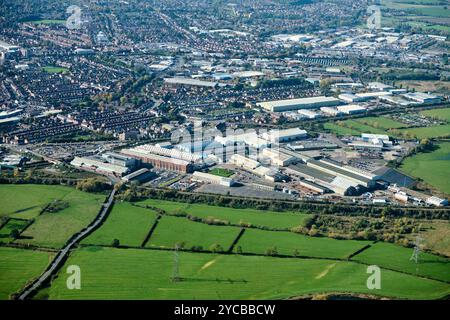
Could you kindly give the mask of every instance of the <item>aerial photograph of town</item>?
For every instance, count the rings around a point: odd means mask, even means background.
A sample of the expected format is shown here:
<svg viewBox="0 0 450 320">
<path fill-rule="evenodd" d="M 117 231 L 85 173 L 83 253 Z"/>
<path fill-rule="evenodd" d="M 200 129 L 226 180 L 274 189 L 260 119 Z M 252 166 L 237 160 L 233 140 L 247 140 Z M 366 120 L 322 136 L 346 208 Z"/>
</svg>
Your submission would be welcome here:
<svg viewBox="0 0 450 320">
<path fill-rule="evenodd" d="M 235 301 L 235 305 L 208 307 L 180 305 L 171 311 L 173 315 L 250 314 L 273 314 L 270 301 L 294 304 L 314 300 L 450 300 L 450 2 L 444 0 L 0 0 L 0 300 L 110 300 Z M 252 300 L 253 307 L 241 303 Z"/>
</svg>

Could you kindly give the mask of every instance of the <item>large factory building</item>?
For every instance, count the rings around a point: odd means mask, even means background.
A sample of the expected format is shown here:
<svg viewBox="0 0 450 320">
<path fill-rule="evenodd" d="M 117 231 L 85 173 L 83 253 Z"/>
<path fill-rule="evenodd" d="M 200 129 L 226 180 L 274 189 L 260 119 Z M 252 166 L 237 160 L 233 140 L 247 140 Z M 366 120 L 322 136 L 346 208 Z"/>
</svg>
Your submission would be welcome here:
<svg viewBox="0 0 450 320">
<path fill-rule="evenodd" d="M 282 100 L 262 102 L 257 103 L 257 106 L 261 107 L 269 111 L 274 112 L 281 112 L 298 110 L 302 109 L 319 108 L 329 106 L 337 106 L 342 103 L 339 99 L 332 97 L 319 96 L 317 97 L 313 97 L 296 99 Z"/>
</svg>

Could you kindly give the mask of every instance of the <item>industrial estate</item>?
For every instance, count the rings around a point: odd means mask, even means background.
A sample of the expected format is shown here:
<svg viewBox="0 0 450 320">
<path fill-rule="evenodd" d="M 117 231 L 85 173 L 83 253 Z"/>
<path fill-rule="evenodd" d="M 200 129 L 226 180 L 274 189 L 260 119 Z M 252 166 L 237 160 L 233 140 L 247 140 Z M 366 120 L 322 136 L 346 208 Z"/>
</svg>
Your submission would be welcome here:
<svg viewBox="0 0 450 320">
<path fill-rule="evenodd" d="M 259 1 L 94 1 L 76 0 L 69 9 L 66 1 L 2 1 L 0 9 L 0 300 L 180 299 L 185 300 L 324 299 L 448 299 L 450 292 L 450 119 L 450 10 L 442 1 L 359 0 Z M 380 271 L 381 282 L 367 280 L 373 267 Z"/>
</svg>

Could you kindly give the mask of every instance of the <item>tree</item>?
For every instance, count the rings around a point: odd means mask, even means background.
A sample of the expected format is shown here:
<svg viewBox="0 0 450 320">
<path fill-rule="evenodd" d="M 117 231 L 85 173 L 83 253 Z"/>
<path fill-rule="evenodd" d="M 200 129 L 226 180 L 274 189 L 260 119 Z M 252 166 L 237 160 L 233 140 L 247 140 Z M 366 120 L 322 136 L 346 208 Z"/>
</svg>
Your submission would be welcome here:
<svg viewBox="0 0 450 320">
<path fill-rule="evenodd" d="M 242 254 L 242 247 L 241 246 L 237 246 L 236 249 L 236 253 L 238 254 Z"/>
<path fill-rule="evenodd" d="M 299 255 L 299 250 L 297 249 L 295 249 L 293 253 L 294 258 L 295 257 L 298 257 Z"/>
<path fill-rule="evenodd" d="M 120 246 L 120 241 L 118 239 L 114 239 L 112 242 L 112 246 L 116 248 Z"/>
<path fill-rule="evenodd" d="M 20 233 L 19 230 L 15 229 L 13 229 L 12 231 L 11 229 L 10 236 L 13 239 L 18 239 L 20 237 Z"/>
<path fill-rule="evenodd" d="M 222 246 L 219 244 L 213 244 L 212 246 L 211 244 L 210 251 L 211 251 L 215 253 L 219 253 L 224 251 Z"/>
<path fill-rule="evenodd" d="M 270 256 L 274 256 L 278 255 L 277 247 L 269 247 L 271 248 L 267 248 L 265 254 L 265 255 Z"/>
</svg>

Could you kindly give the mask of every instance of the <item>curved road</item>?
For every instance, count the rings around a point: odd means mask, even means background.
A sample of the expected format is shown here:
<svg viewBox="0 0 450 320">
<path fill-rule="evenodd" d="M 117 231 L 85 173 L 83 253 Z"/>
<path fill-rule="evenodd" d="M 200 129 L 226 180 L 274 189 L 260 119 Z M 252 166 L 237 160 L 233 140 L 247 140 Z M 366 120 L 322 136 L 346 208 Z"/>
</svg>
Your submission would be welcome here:
<svg viewBox="0 0 450 320">
<path fill-rule="evenodd" d="M 60 267 L 62 267 L 62 263 L 68 255 L 75 244 L 76 244 L 80 241 L 97 227 L 106 217 L 114 201 L 114 196 L 116 191 L 113 189 L 109 196 L 107 201 L 102 207 L 99 213 L 94 221 L 86 228 L 81 231 L 62 248 L 58 253 L 50 265 L 43 274 L 30 285 L 26 287 L 18 297 L 18 300 L 24 300 L 28 298 L 32 292 L 38 289 L 49 279 L 51 275 L 56 274 Z"/>
</svg>

